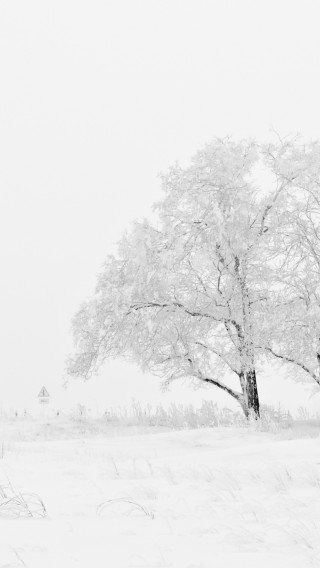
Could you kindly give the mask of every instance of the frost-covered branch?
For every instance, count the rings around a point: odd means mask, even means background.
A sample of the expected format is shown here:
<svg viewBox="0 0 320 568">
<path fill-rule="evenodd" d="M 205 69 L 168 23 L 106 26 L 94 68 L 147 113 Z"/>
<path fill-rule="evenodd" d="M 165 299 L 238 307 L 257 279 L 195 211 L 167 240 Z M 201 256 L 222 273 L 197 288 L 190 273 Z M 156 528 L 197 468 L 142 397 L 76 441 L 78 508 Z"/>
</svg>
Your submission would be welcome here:
<svg viewBox="0 0 320 568">
<path fill-rule="evenodd" d="M 137 304 L 132 304 L 127 312 L 128 314 L 133 310 L 135 311 L 150 308 L 178 308 L 184 311 L 188 315 L 192 317 L 203 318 L 208 318 L 216 322 L 231 323 L 241 335 L 241 326 L 234 320 L 229 318 L 223 317 L 219 317 L 203 312 L 194 311 L 187 308 L 181 303 L 176 301 L 168 303 L 166 302 L 162 303 L 158 302 L 140 302 Z"/>
<path fill-rule="evenodd" d="M 227 357 L 217 350 L 210 346 L 206 345 L 200 341 L 195 341 L 196 345 L 198 345 L 202 347 L 206 350 L 217 356 L 229 367 L 231 371 L 237 375 L 239 375 L 240 373 L 241 372 L 228 361 Z"/>
<path fill-rule="evenodd" d="M 299 361 L 295 358 L 290 356 L 279 353 L 278 353 L 268 346 L 263 348 L 265 351 L 270 352 L 273 356 L 286 362 L 291 363 L 299 367 L 308 374 L 319 384 L 320 384 L 320 380 L 314 372 L 304 364 Z"/>
<path fill-rule="evenodd" d="M 210 377 L 205 376 L 204 374 L 199 371 L 194 373 L 194 376 L 201 380 L 202 382 L 211 384 L 217 387 L 230 395 L 234 398 L 242 405 L 243 401 L 244 397 L 243 397 L 242 393 L 235 391 L 226 385 L 222 383 L 218 380 Z"/>
</svg>

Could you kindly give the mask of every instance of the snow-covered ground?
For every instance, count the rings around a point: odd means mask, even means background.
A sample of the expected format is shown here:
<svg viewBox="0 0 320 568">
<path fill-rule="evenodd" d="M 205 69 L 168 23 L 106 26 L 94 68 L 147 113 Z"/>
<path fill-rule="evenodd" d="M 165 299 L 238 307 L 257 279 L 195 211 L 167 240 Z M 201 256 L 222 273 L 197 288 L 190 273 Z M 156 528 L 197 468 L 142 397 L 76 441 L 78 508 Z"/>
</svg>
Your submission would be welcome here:
<svg viewBox="0 0 320 568">
<path fill-rule="evenodd" d="M 48 512 L 45 518 L 12 517 L 0 507 L 0 568 L 26 566 L 30 568 L 88 568 L 92 567 L 129 568 L 252 568 L 273 567 L 306 568 L 320 566 L 320 448 L 319 427 L 287 429 L 274 433 L 256 431 L 252 428 L 220 428 L 170 432 L 153 429 L 112 429 L 100 433 L 87 429 L 85 422 L 75 429 L 74 424 L 65 422 L 58 428 L 59 421 L 38 423 L 23 420 L 0 425 L 0 485 L 4 493 L 17 492 L 39 494 Z"/>
</svg>

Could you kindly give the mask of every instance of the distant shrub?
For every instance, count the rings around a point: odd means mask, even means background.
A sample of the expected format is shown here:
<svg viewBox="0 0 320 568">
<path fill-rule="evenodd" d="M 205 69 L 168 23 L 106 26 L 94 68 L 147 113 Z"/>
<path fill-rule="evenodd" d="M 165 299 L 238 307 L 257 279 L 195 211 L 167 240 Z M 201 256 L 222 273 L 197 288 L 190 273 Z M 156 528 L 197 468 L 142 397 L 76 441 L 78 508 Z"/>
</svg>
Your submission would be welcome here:
<svg viewBox="0 0 320 568">
<path fill-rule="evenodd" d="M 160 405 L 153 407 L 149 405 L 144 406 L 134 399 L 130 407 L 109 408 L 104 415 L 104 419 L 109 425 L 131 426 L 163 427 L 173 429 L 194 429 L 208 427 L 233 427 L 250 428 L 261 431 L 270 432 L 275 432 L 291 427 L 296 420 L 291 414 L 280 407 L 276 408 L 266 405 L 261 405 L 260 419 L 248 421 L 240 411 L 235 411 L 228 408 L 220 408 L 213 401 L 203 400 L 200 407 L 196 407 L 191 404 L 187 405 L 172 403 L 167 407 Z M 310 420 L 309 412 L 305 409 L 298 409 L 298 416 Z"/>
<path fill-rule="evenodd" d="M 230 426 L 244 426 L 247 422 L 242 413 L 225 408 L 220 409 L 217 405 L 211 401 L 204 400 L 198 409 L 191 404 L 187 405 L 171 403 L 168 407 L 159 405 L 154 408 L 149 405 L 144 407 L 138 402 L 133 400 L 130 407 L 118 407 L 117 409 L 111 408 L 106 411 L 103 418 L 109 423 L 131 425 L 136 425 L 164 427 L 175 429 L 200 428 L 207 427 Z"/>
</svg>

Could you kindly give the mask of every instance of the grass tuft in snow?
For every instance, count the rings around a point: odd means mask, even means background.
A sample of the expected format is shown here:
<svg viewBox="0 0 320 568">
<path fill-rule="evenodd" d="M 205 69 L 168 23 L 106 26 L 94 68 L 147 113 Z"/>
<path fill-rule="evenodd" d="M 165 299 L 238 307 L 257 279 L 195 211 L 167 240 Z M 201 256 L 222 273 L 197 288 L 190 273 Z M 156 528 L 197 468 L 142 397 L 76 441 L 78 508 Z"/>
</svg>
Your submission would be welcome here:
<svg viewBox="0 0 320 568">
<path fill-rule="evenodd" d="M 138 512 L 142 513 L 146 516 L 153 520 L 154 518 L 154 512 L 148 508 L 135 501 L 124 498 L 116 498 L 118 499 L 113 499 L 102 502 L 97 508 L 97 514 L 100 515 L 104 513 L 107 507 L 114 506 L 117 508 L 117 513 L 128 515 Z"/>
<path fill-rule="evenodd" d="M 43 518 L 47 514 L 45 506 L 40 496 L 34 493 L 23 493 L 17 492 L 10 484 L 7 486 L 0 485 L 0 517 L 11 518 L 29 517 L 36 518 Z"/>
</svg>

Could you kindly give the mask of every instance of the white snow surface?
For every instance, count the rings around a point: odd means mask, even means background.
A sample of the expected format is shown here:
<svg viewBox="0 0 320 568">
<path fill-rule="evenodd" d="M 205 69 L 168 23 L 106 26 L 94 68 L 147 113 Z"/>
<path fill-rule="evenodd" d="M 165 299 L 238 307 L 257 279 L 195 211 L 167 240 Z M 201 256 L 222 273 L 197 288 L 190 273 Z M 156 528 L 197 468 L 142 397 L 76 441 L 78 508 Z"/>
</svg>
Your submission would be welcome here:
<svg viewBox="0 0 320 568">
<path fill-rule="evenodd" d="M 59 428 L 54 422 L 33 424 L 22 420 L 12 425 L 2 423 L 0 429 L 0 486 L 5 488 L 10 483 L 16 492 L 39 494 L 45 505 L 48 515 L 43 518 L 12 518 L 0 510 L 0 568 L 26 566 L 30 568 L 87 568 L 91 567 L 134 568 L 245 568 L 282 567 L 303 568 L 320 566 L 320 439 L 316 428 L 298 439 L 292 430 L 270 433 L 256 431 L 252 428 L 220 428 L 170 432 L 153 429 L 110 430 L 109 435 L 91 435 L 84 425 L 77 438 L 70 423 Z"/>
</svg>

